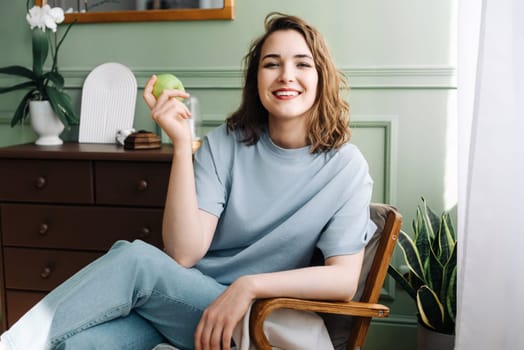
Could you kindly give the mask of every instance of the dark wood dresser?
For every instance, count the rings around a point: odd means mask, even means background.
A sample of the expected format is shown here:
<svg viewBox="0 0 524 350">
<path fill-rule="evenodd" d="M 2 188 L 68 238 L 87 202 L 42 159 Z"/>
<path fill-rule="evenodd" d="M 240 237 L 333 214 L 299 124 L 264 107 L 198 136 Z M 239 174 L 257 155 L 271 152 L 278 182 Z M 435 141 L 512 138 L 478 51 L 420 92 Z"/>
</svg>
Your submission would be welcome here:
<svg viewBox="0 0 524 350">
<path fill-rule="evenodd" d="M 172 145 L 163 145 L 161 149 L 128 151 L 116 145 L 71 143 L 60 146 L 41 147 L 29 144 L 0 148 L 0 288 L 2 329 L 9 327 L 25 312 L 48 292 L 81 268 L 107 251 L 114 242 L 121 239 L 130 240 L 141 239 L 161 247 L 161 230 L 162 214 L 169 174 L 172 154 Z"/>
</svg>

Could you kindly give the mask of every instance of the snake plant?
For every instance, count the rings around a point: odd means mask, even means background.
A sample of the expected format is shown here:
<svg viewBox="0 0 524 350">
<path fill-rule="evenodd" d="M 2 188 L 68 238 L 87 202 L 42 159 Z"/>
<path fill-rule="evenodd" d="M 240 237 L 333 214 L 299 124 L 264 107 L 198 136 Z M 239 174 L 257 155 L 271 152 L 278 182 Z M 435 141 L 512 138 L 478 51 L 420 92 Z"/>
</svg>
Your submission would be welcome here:
<svg viewBox="0 0 524 350">
<path fill-rule="evenodd" d="M 428 207 L 423 197 L 422 202 L 418 207 L 412 226 L 413 230 L 413 237 L 403 231 L 400 232 L 398 244 L 401 250 L 408 269 L 407 273 L 403 274 L 391 264 L 388 272 L 407 292 L 416 302 L 419 323 L 429 329 L 446 334 L 455 334 L 457 263 L 457 245 L 456 234 L 449 213 L 444 212 L 440 217 Z"/>
</svg>

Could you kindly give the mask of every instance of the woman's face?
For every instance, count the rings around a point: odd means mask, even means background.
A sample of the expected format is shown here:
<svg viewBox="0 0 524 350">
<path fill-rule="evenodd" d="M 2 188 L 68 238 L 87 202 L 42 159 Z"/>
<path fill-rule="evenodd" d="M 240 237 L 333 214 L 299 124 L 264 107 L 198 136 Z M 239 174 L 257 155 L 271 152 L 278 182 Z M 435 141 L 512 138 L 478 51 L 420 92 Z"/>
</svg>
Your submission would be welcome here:
<svg viewBox="0 0 524 350">
<path fill-rule="evenodd" d="M 258 92 L 263 106 L 268 110 L 270 123 L 280 122 L 300 118 L 305 122 L 305 118 L 315 101 L 317 91 L 318 77 L 313 56 L 302 35 L 294 30 L 280 30 L 271 34 L 262 46 L 261 57 L 258 68 Z"/>
</svg>

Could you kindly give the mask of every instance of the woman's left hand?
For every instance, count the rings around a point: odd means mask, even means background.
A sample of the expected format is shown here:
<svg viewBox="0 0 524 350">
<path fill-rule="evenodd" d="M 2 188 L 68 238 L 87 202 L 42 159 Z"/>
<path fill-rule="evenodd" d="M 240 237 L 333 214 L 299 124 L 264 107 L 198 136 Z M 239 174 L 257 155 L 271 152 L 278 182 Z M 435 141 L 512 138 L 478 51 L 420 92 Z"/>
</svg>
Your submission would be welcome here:
<svg viewBox="0 0 524 350">
<path fill-rule="evenodd" d="M 196 329 L 194 337 L 196 350 L 230 350 L 231 341 L 234 329 L 246 313 L 254 297 L 250 291 L 251 290 L 247 285 L 247 278 L 241 277 L 228 287 L 204 312 Z"/>
</svg>

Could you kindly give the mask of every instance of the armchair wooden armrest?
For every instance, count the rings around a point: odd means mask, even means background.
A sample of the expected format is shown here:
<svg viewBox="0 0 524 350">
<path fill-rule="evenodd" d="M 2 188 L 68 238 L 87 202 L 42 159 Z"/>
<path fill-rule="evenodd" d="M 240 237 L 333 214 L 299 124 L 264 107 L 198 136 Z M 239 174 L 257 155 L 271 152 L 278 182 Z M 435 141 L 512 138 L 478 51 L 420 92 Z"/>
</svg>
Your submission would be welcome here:
<svg viewBox="0 0 524 350">
<path fill-rule="evenodd" d="M 343 315 L 352 316 L 367 317 L 384 318 L 389 316 L 389 308 L 380 304 L 352 301 L 342 302 L 344 301 L 322 301 L 288 298 L 272 298 L 256 300 L 252 307 L 250 317 L 250 327 L 252 340 L 258 350 L 272 349 L 263 329 L 264 323 L 268 315 L 273 311 L 280 308 Z"/>
<path fill-rule="evenodd" d="M 349 350 L 362 350 L 372 318 L 384 318 L 389 316 L 389 308 L 381 304 L 377 304 L 393 251 L 395 247 L 402 222 L 402 217 L 394 207 L 383 204 L 372 204 L 370 210 L 372 219 L 378 227 L 365 249 L 364 262 L 355 299 L 360 301 L 325 301 L 288 298 L 273 298 L 256 300 L 252 307 L 250 317 L 250 331 L 251 339 L 258 350 L 272 350 L 271 345 L 264 332 L 263 326 L 267 317 L 272 311 L 281 308 L 317 312 L 323 314 L 331 314 L 351 316 L 353 320 L 347 328 L 342 329 L 347 340 L 340 344 L 334 344 L 337 349 L 342 346 Z"/>
<path fill-rule="evenodd" d="M 261 326 L 267 315 L 276 309 L 281 308 L 308 311 L 355 316 L 373 317 L 382 318 L 389 316 L 389 308 L 380 304 L 351 301 L 323 301 L 288 298 L 271 298 L 269 299 L 259 299 L 253 304 L 250 317 L 255 329 Z"/>
</svg>

